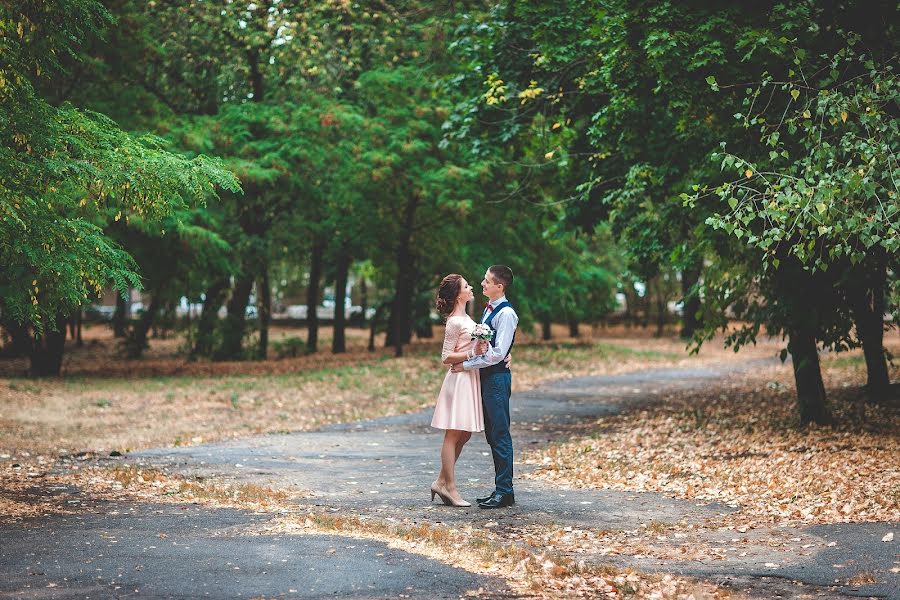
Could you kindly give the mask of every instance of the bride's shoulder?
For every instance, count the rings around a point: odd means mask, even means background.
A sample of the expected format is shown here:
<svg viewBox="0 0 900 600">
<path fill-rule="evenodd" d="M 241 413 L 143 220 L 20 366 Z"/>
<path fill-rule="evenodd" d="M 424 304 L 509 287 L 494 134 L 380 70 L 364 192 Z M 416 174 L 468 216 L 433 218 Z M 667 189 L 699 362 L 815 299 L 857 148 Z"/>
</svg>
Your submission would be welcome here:
<svg viewBox="0 0 900 600">
<path fill-rule="evenodd" d="M 461 327 L 465 327 L 470 325 L 474 325 L 474 321 L 467 315 L 457 315 L 448 317 L 446 324 L 448 326 Z"/>
</svg>

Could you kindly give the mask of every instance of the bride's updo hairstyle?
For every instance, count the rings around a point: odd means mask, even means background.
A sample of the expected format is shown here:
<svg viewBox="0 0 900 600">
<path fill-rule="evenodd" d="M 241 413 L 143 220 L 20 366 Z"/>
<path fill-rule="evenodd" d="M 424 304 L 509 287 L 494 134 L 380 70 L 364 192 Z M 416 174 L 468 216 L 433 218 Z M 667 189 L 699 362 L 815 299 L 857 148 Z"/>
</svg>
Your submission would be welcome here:
<svg viewBox="0 0 900 600">
<path fill-rule="evenodd" d="M 446 319 L 454 309 L 458 297 L 461 291 L 461 286 L 462 276 L 458 274 L 450 274 L 443 278 L 438 288 L 435 306 L 439 313 Z"/>
</svg>

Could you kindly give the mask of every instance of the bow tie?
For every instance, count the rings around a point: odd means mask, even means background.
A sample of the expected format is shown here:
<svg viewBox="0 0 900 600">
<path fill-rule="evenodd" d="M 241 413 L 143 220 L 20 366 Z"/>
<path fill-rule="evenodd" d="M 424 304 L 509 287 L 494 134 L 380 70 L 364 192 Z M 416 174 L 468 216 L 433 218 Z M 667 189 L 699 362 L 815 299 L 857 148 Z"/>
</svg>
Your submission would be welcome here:
<svg viewBox="0 0 900 600">
<path fill-rule="evenodd" d="M 492 304 L 488 304 L 486 307 L 486 310 L 491 311 L 493 310 L 493 306 Z"/>
</svg>

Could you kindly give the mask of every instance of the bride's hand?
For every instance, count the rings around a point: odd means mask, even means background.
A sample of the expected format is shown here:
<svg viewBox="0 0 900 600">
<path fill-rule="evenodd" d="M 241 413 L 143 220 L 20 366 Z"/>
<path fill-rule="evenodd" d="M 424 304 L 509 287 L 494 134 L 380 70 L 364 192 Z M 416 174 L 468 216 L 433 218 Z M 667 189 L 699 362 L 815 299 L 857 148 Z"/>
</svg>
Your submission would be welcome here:
<svg viewBox="0 0 900 600">
<path fill-rule="evenodd" d="M 507 368 L 511 368 L 512 360 L 512 356 L 513 355 L 509 354 L 505 357 L 505 363 Z"/>
<path fill-rule="evenodd" d="M 489 347 L 489 342 L 482 340 L 477 343 L 475 350 L 475 355 L 482 355 L 486 353 Z"/>
</svg>

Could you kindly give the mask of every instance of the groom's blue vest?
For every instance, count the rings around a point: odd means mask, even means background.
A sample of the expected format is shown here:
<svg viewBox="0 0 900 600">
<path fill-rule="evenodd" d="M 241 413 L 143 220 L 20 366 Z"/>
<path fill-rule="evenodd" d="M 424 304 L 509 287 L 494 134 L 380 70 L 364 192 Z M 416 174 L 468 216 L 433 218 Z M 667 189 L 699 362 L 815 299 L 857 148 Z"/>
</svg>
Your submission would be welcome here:
<svg viewBox="0 0 900 600">
<path fill-rule="evenodd" d="M 482 322 L 488 326 L 495 333 L 490 342 L 491 346 L 495 346 L 496 342 L 496 330 L 493 325 L 493 321 L 502 309 L 511 305 L 508 301 L 504 301 L 493 309 L 491 313 L 484 318 Z M 479 371 L 483 375 L 488 375 L 497 373 L 510 372 L 510 370 L 506 365 L 505 360 L 502 360 L 498 363 L 484 368 Z M 515 332 L 514 332 L 512 341 L 508 352 L 511 352 L 513 346 L 515 341 Z"/>
</svg>

